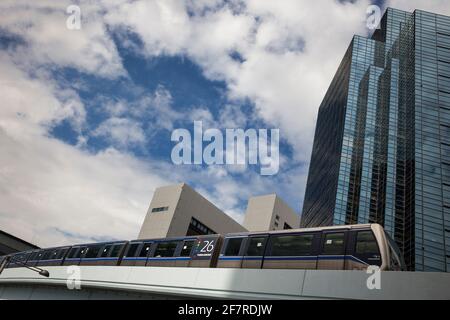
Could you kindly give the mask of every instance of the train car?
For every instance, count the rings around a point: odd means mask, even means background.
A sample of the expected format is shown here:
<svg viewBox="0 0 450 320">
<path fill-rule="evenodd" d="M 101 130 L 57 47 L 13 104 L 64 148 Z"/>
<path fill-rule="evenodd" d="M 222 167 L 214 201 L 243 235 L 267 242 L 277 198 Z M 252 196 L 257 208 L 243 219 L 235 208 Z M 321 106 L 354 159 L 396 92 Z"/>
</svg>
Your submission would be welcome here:
<svg viewBox="0 0 450 320">
<path fill-rule="evenodd" d="M 58 266 L 62 265 L 63 261 L 67 254 L 71 246 L 65 246 L 63 247 L 58 247 L 41 250 L 32 252 L 27 262 L 28 265 L 33 266 L 39 267 L 44 266 Z"/>
<path fill-rule="evenodd" d="M 71 265 L 79 265 L 82 255 L 83 257 L 87 247 L 82 245 L 75 245 L 70 248 L 68 253 L 62 264 L 66 266 Z"/>
<path fill-rule="evenodd" d="M 205 235 L 174 238 L 122 241 L 78 245 L 44 249 L 22 252 L 3 258 L 3 267 L 10 268 L 22 267 L 24 262 L 31 267 L 66 265 L 134 266 L 151 267 L 183 267 L 277 269 L 359 270 L 363 270 L 372 265 L 376 265 L 382 270 L 405 270 L 405 265 L 400 251 L 395 243 L 379 224 L 356 225 L 284 230 L 278 231 L 236 233 L 224 235 Z"/>
<path fill-rule="evenodd" d="M 152 250 L 149 253 L 146 266 L 161 267 L 176 267 L 189 266 L 191 252 L 194 245 L 197 241 L 197 237 L 184 237 L 182 238 L 177 238 L 159 239 L 155 240 L 152 246 Z M 181 252 L 185 246 L 185 248 L 182 255 Z"/>
<path fill-rule="evenodd" d="M 154 240 L 135 240 L 129 242 L 125 250 L 120 266 L 146 266 L 148 256 L 151 251 L 153 247 Z"/>
<path fill-rule="evenodd" d="M 115 241 L 113 242 L 109 242 L 88 244 L 76 245 L 71 247 L 68 254 L 63 263 L 63 265 L 78 265 L 91 266 L 95 265 L 116 266 L 120 263 L 123 253 L 128 241 Z"/>
<path fill-rule="evenodd" d="M 161 239 L 154 242 L 154 250 L 151 251 L 148 257 L 147 266 L 155 266 L 159 267 L 163 266 L 172 267 L 215 267 L 220 249 L 222 237 L 221 235 L 204 235 L 200 236 L 194 236 L 182 238 L 168 239 Z"/>
<path fill-rule="evenodd" d="M 221 235 L 209 235 L 205 236 L 191 236 L 175 238 L 136 240 L 130 242 L 121 261 L 121 266 L 136 266 L 159 267 L 208 267 L 215 266 L 220 248 L 221 239 Z"/>
<path fill-rule="evenodd" d="M 17 268 L 24 267 L 22 266 L 26 263 L 29 256 L 31 252 L 30 251 L 26 251 L 24 252 L 20 252 L 12 254 L 8 256 L 10 258 L 6 261 L 5 262 L 5 268 Z"/>
<path fill-rule="evenodd" d="M 252 268 L 275 269 L 308 269 L 331 270 L 364 270 L 370 265 L 379 266 L 381 270 L 404 270 L 405 266 L 398 248 L 379 224 L 366 224 L 362 225 L 338 226 L 317 228 L 295 229 L 278 231 L 226 234 L 217 264 L 217 268 Z"/>
</svg>

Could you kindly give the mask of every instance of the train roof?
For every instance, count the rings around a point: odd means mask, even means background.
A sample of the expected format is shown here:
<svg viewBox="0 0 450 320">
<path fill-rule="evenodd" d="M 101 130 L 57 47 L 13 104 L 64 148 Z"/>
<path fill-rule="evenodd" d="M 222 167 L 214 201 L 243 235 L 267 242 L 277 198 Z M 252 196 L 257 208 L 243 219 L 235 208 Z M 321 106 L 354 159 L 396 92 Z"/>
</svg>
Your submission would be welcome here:
<svg viewBox="0 0 450 320">
<path fill-rule="evenodd" d="M 129 240 L 114 240 L 110 241 L 95 242 L 89 243 L 81 243 L 70 245 L 67 246 L 69 247 L 74 247 L 89 246 L 96 245 L 113 244 L 117 244 L 129 242 Z"/>
<path fill-rule="evenodd" d="M 161 238 L 157 238 L 139 239 L 131 240 L 129 241 L 134 243 L 137 242 L 153 242 L 158 241 L 156 242 L 163 241 L 173 241 L 189 239 L 195 239 L 201 236 L 212 236 L 217 234 L 211 234 L 209 235 L 199 235 L 183 236 L 173 237 Z"/>
<path fill-rule="evenodd" d="M 343 225 L 333 226 L 321 227 L 307 228 L 287 229 L 283 230 L 261 231 L 245 232 L 233 233 L 229 233 L 224 235 L 225 237 L 232 236 L 243 236 L 251 234 L 254 235 L 278 234 L 298 232 L 310 232 L 328 230 L 343 230 L 360 229 L 364 229 L 371 228 L 372 225 L 379 225 L 377 224 L 356 224 L 352 225 Z"/>
</svg>

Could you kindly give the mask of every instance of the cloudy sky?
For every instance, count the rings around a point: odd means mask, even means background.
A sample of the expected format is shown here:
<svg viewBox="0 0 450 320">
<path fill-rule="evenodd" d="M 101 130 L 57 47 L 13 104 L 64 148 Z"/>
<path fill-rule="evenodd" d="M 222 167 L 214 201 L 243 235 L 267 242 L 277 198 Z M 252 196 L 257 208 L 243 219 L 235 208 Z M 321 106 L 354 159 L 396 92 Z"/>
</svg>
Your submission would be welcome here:
<svg viewBox="0 0 450 320">
<path fill-rule="evenodd" d="M 353 34 L 367 35 L 366 10 L 372 1 L 304 0 L 228 0 L 152 0 L 146 1 L 112 0 L 105 1 L 1 0 L 0 9 L 0 229 L 42 246 L 136 237 L 155 189 L 161 186 L 185 181 L 241 223 L 247 200 L 252 195 L 277 193 L 299 213 L 302 205 L 317 109 Z M 260 176 L 258 166 L 176 166 L 169 157 L 174 143 L 169 140 L 174 128 L 192 129 L 194 120 L 202 120 L 205 128 L 280 128 L 280 170 L 276 176 Z M 416 8 L 450 14 L 448 0 L 393 0 L 377 4 L 409 10 Z M 81 30 L 71 30 L 66 27 L 67 6 L 77 4 L 81 10 Z"/>
</svg>

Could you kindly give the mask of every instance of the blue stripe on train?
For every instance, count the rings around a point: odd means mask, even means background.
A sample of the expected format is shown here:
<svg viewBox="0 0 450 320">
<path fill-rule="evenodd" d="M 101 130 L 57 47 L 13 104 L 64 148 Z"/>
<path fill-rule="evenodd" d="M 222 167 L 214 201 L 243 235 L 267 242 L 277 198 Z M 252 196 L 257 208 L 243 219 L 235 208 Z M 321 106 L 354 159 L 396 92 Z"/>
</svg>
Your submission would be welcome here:
<svg viewBox="0 0 450 320">
<path fill-rule="evenodd" d="M 284 261 L 289 260 L 308 261 L 319 260 L 346 260 L 344 259 L 354 260 L 354 261 L 367 264 L 367 263 L 353 256 L 347 256 L 296 256 L 288 257 L 290 256 L 280 257 L 269 256 L 264 258 L 264 260 L 280 260 Z M 237 261 L 242 260 L 262 260 L 262 257 L 247 257 L 237 256 L 223 257 L 219 257 L 219 260 Z"/>
</svg>

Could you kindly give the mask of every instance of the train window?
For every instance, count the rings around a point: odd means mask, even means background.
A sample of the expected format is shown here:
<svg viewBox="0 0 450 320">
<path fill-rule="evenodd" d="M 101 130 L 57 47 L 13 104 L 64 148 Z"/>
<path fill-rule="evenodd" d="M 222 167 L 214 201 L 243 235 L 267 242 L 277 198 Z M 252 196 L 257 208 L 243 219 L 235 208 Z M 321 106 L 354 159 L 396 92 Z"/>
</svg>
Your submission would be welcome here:
<svg viewBox="0 0 450 320">
<path fill-rule="evenodd" d="M 45 252 L 44 250 L 43 256 L 42 254 L 41 260 L 49 260 L 51 256 L 52 252 L 51 250 L 46 250 Z"/>
<path fill-rule="evenodd" d="M 150 250 L 152 243 L 153 242 L 146 242 L 142 248 L 139 254 L 139 257 L 147 257 L 148 254 Z"/>
<path fill-rule="evenodd" d="M 104 249 L 102 250 L 101 257 L 107 257 L 112 247 L 112 245 L 106 245 Z"/>
<path fill-rule="evenodd" d="M 379 254 L 378 246 L 374 235 L 372 231 L 359 231 L 361 232 L 357 232 L 355 253 L 359 255 Z"/>
<path fill-rule="evenodd" d="M 24 256 L 24 261 L 27 261 L 29 258 L 31 254 L 31 252 L 27 252 Z"/>
<path fill-rule="evenodd" d="M 228 240 L 226 249 L 224 253 L 225 256 L 235 256 L 239 255 L 239 253 L 241 245 L 243 238 L 229 238 Z"/>
<path fill-rule="evenodd" d="M 69 248 L 63 248 L 62 250 L 61 248 L 57 257 L 57 259 L 63 259 L 66 255 L 67 251 L 68 253 Z"/>
<path fill-rule="evenodd" d="M 251 237 L 250 240 L 249 244 L 247 249 L 246 256 L 262 256 L 264 253 L 265 244 L 266 240 L 266 237 Z"/>
<path fill-rule="evenodd" d="M 53 260 L 57 259 L 57 256 L 59 252 L 59 250 L 53 250 L 51 253 L 50 259 Z"/>
<path fill-rule="evenodd" d="M 390 262 L 392 270 L 406 270 L 406 268 L 404 260 L 400 250 L 398 246 L 394 240 L 388 235 L 390 234 L 385 233 L 386 237 L 388 241 L 388 245 L 391 259 Z"/>
<path fill-rule="evenodd" d="M 68 255 L 67 258 L 72 259 L 70 258 L 75 258 L 76 255 L 79 249 L 79 247 L 72 247 L 70 250 Z"/>
<path fill-rule="evenodd" d="M 54 251 L 52 255 L 52 259 L 61 259 L 59 258 L 62 252 L 62 249 L 58 249 Z"/>
<path fill-rule="evenodd" d="M 195 241 L 193 240 L 189 240 L 191 241 L 184 241 L 182 249 L 180 255 L 180 257 L 186 257 L 190 256 L 191 250 Z"/>
<path fill-rule="evenodd" d="M 75 257 L 75 258 L 79 258 L 83 257 L 83 256 L 86 252 L 89 249 L 86 247 L 82 247 L 77 253 Z"/>
<path fill-rule="evenodd" d="M 294 256 L 309 255 L 311 251 L 312 241 L 314 236 L 311 234 L 305 234 L 301 235 L 291 235 L 275 236 L 272 245 L 272 249 L 271 256 Z"/>
<path fill-rule="evenodd" d="M 88 247 L 87 252 L 85 258 L 97 258 L 103 246 L 104 245 L 96 245 Z"/>
<path fill-rule="evenodd" d="M 25 258 L 25 254 L 18 254 L 13 257 L 14 261 L 19 262 L 24 262 Z"/>
<path fill-rule="evenodd" d="M 343 255 L 345 247 L 344 246 L 344 239 L 345 233 L 341 232 L 343 233 L 329 233 L 325 234 L 325 235 L 322 254 L 327 255 Z"/>
<path fill-rule="evenodd" d="M 57 256 L 59 252 L 59 250 L 55 250 L 51 252 L 50 259 L 53 259 L 51 260 L 57 259 Z"/>
<path fill-rule="evenodd" d="M 30 256 L 28 260 L 31 261 L 35 261 L 36 259 L 36 255 L 37 257 L 38 253 L 36 250 L 35 252 L 33 252 Z"/>
<path fill-rule="evenodd" d="M 114 245 L 111 251 L 110 257 L 119 257 L 121 251 L 124 245 L 125 244 L 116 244 L 118 245 Z"/>
<path fill-rule="evenodd" d="M 39 251 L 36 257 L 37 262 L 38 261 L 42 259 L 44 251 L 43 253 L 43 251 Z"/>
<path fill-rule="evenodd" d="M 170 242 L 164 242 L 158 243 L 155 253 L 154 252 L 154 257 L 173 257 L 178 242 L 174 241 Z"/>
<path fill-rule="evenodd" d="M 135 257 L 137 253 L 137 250 L 140 244 L 141 243 L 134 243 L 130 245 L 126 255 L 126 257 Z"/>
</svg>

